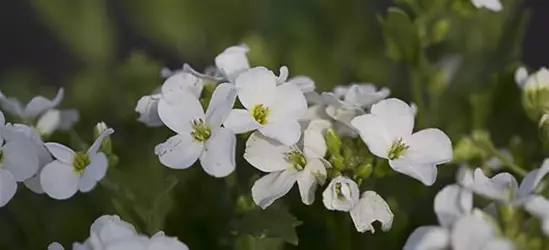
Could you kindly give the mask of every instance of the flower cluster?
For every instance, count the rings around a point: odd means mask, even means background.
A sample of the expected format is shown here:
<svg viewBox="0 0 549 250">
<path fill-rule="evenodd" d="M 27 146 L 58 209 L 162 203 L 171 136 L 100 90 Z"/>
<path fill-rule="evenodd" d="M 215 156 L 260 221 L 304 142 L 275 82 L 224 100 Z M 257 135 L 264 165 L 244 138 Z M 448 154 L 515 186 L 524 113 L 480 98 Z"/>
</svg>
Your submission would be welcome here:
<svg viewBox="0 0 549 250">
<path fill-rule="evenodd" d="M 72 246 L 72 250 L 112 250 L 121 249 L 144 250 L 189 250 L 187 246 L 176 238 L 167 236 L 162 231 L 158 232 L 151 237 L 144 235 L 138 234 L 133 225 L 120 219 L 118 216 L 105 215 L 98 218 L 90 227 L 90 236 L 83 243 L 75 242 Z M 65 250 L 60 243 L 54 242 L 48 246 L 48 250 Z"/>
<path fill-rule="evenodd" d="M 5 206 L 14 196 L 18 187 L 17 182 L 22 182 L 32 191 L 39 194 L 45 193 L 55 199 L 66 199 L 74 195 L 77 191 L 88 192 L 93 189 L 97 182 L 105 176 L 108 164 L 105 154 L 99 151 L 104 139 L 114 132 L 111 128 L 105 129 L 90 148 L 86 151 L 76 152 L 62 144 L 51 142 L 45 142 L 56 130 L 65 131 L 70 130 L 78 119 L 78 113 L 74 110 L 59 110 L 55 108 L 62 102 L 64 90 L 60 89 L 56 97 L 51 100 L 41 96 L 35 97 L 24 107 L 18 99 L 8 98 L 0 93 L 0 102 L 2 110 L 11 115 L 16 123 L 7 123 L 4 114 L 0 111 L 0 206 Z"/>
<path fill-rule="evenodd" d="M 382 162 L 386 159 L 393 170 L 416 179 L 426 185 L 433 185 L 437 176 L 437 165 L 449 162 L 452 158 L 452 146 L 449 137 L 438 129 L 426 129 L 413 133 L 416 108 L 398 99 L 389 97 L 390 89 L 377 87 L 370 83 L 358 83 L 336 87 L 333 92 L 318 93 L 313 80 L 305 76 L 298 76 L 288 79 L 289 72 L 286 67 L 281 67 L 279 76 L 263 66 L 251 67 L 246 57 L 247 47 L 243 45 L 228 48 L 215 58 L 216 68 L 207 73 L 199 73 L 187 65 L 177 72 L 164 72 L 167 78 L 157 94 L 141 97 L 135 110 L 140 113 L 139 121 L 153 128 L 163 124 L 177 134 L 155 147 L 155 152 L 162 164 L 170 168 L 183 169 L 190 167 L 198 160 L 205 172 L 214 177 L 226 177 L 235 170 L 235 148 L 238 136 L 247 140 L 243 157 L 249 164 L 267 174 L 255 181 L 250 192 L 256 205 L 264 209 L 289 192 L 296 183 L 303 203 L 309 205 L 313 203 L 318 186 L 327 185 L 323 193 L 323 202 L 327 209 L 349 212 L 358 232 L 375 231 L 372 222 L 381 221 L 384 232 L 392 227 L 393 215 L 387 203 L 374 190 L 361 190 L 361 184 L 371 177 L 375 161 Z M 364 153 L 357 158 L 351 153 L 343 153 L 344 149 Z"/>
</svg>

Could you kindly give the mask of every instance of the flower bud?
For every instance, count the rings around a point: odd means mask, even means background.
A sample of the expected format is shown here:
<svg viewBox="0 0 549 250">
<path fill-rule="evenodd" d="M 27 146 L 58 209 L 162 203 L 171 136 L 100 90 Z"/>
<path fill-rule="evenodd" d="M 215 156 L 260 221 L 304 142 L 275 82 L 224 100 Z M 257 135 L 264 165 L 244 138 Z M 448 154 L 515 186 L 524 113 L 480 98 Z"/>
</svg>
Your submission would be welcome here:
<svg viewBox="0 0 549 250">
<path fill-rule="evenodd" d="M 340 137 L 336 131 L 330 128 L 326 130 L 326 141 L 328 152 L 333 155 L 335 154 L 339 154 L 341 149 L 342 141 Z"/>
<path fill-rule="evenodd" d="M 537 72 L 529 76 L 525 81 L 523 87 L 523 91 L 522 100 L 523 106 L 528 116 L 532 119 L 536 121 L 540 119 L 543 114 L 549 111 L 549 72 L 546 68 L 542 68 Z"/>
<path fill-rule="evenodd" d="M 106 136 L 103 141 L 101 145 L 100 150 L 109 155 L 112 153 L 112 145 L 111 141 L 110 136 Z M 95 126 L 94 131 L 94 138 L 97 139 L 103 132 L 104 131 L 108 129 L 108 127 L 105 122 L 100 122 Z"/>
<path fill-rule="evenodd" d="M 356 172 L 359 177 L 363 179 L 366 179 L 370 177 L 373 172 L 373 167 L 371 163 L 367 163 L 359 167 L 358 168 Z"/>
<path fill-rule="evenodd" d="M 326 208 L 330 210 L 344 211 L 346 212 L 351 210 L 359 200 L 360 192 L 357 184 L 352 180 L 346 177 L 338 176 L 330 182 L 326 189 L 323 193 L 323 202 Z"/>
</svg>

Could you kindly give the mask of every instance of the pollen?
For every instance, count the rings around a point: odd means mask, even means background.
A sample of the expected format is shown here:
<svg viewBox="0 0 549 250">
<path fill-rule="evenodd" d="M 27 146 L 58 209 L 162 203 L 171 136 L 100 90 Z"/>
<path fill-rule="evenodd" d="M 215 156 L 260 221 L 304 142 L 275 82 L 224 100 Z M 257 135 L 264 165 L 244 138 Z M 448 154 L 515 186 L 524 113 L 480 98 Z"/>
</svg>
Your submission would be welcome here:
<svg viewBox="0 0 549 250">
<path fill-rule="evenodd" d="M 297 150 L 292 150 L 291 152 L 287 154 L 287 160 L 292 163 L 293 166 L 296 170 L 301 171 L 304 169 L 307 163 L 307 160 L 303 153 Z"/>
<path fill-rule="evenodd" d="M 401 137 L 400 139 L 393 143 L 392 145 L 388 151 L 388 158 L 391 160 L 396 160 L 402 157 L 407 151 L 409 147 L 410 146 L 406 145 L 402 139 Z"/>
<path fill-rule="evenodd" d="M 83 152 L 78 152 L 73 158 L 73 166 L 74 172 L 79 173 L 77 174 L 82 174 L 83 172 L 90 163 L 89 155 L 87 153 Z"/>
<path fill-rule="evenodd" d="M 252 115 L 255 121 L 258 123 L 262 125 L 266 125 L 268 122 L 269 108 L 264 106 L 263 104 L 257 104 L 259 105 L 255 105 L 252 110 Z"/>
<path fill-rule="evenodd" d="M 202 142 L 202 143 L 208 140 L 211 136 L 211 130 L 207 124 L 205 123 L 203 119 L 197 119 L 199 120 L 194 120 L 192 123 L 192 130 L 191 134 L 194 140 L 198 142 Z"/>
</svg>

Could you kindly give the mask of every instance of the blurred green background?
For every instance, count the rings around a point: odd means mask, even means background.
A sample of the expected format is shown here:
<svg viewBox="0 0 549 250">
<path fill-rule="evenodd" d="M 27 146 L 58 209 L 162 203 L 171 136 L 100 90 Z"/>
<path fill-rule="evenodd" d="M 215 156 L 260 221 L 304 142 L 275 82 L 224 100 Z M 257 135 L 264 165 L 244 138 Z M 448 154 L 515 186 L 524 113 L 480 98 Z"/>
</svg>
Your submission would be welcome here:
<svg viewBox="0 0 549 250">
<path fill-rule="evenodd" d="M 107 178 L 90 194 L 79 194 L 67 201 L 58 201 L 32 193 L 21 185 L 14 199 L 0 211 L 0 249 L 44 249 L 52 241 L 62 242 L 66 247 L 89 236 L 89 226 L 99 215 L 115 213 L 134 224 L 141 232 L 150 234 L 160 230 L 177 237 L 194 249 L 400 249 L 410 232 L 417 226 L 436 223 L 432 207 L 432 198 L 439 188 L 452 182 L 456 165 L 442 166 L 436 185 L 428 188 L 405 176 L 393 175 L 368 184 L 388 200 L 396 217 L 391 232 L 357 233 L 348 214 L 328 211 L 323 207 L 319 190 L 316 203 L 309 207 L 302 205 L 295 189 L 268 212 L 242 211 L 247 205 L 251 185 L 260 173 L 243 162 L 239 153 L 237 172 L 226 179 L 216 179 L 205 174 L 198 166 L 182 171 L 169 170 L 161 165 L 152 150 L 172 133 L 165 128 L 149 128 L 136 121 L 135 105 L 140 97 L 149 94 L 163 83 L 160 72 L 164 65 L 176 70 L 187 62 L 200 71 L 213 63 L 213 58 L 228 46 L 245 42 L 250 48 L 249 58 L 252 65 L 263 65 L 275 70 L 284 64 L 289 67 L 291 76 L 306 75 L 315 79 L 319 91 L 330 91 L 334 86 L 354 82 L 370 82 L 391 88 L 393 96 L 416 102 L 422 97 L 425 106 L 419 110 L 423 121 L 418 127 L 433 126 L 443 128 L 455 141 L 475 128 L 490 129 L 497 146 L 505 146 L 520 136 L 524 159 L 540 156 L 537 143 L 536 124 L 526 118 L 520 106 L 520 93 L 513 80 L 514 69 L 523 58 L 534 70 L 548 61 L 547 36 L 547 2 L 504 0 L 504 11 L 499 13 L 476 9 L 466 0 L 402 0 L 395 3 L 379 0 L 155 0 L 16 0 L 0 2 L 0 88 L 3 93 L 26 101 L 36 95 L 53 96 L 60 86 L 67 90 L 61 107 L 78 108 L 81 118 L 74 129 L 89 143 L 93 140 L 92 128 L 100 120 L 117 130 L 113 137 L 114 149 L 120 160 L 119 165 L 110 169 Z M 75 140 L 70 135 L 58 133 L 51 139 L 70 144 Z M 398 5 L 408 15 L 392 16 L 386 9 Z M 459 62 L 453 71 L 447 62 Z"/>
</svg>

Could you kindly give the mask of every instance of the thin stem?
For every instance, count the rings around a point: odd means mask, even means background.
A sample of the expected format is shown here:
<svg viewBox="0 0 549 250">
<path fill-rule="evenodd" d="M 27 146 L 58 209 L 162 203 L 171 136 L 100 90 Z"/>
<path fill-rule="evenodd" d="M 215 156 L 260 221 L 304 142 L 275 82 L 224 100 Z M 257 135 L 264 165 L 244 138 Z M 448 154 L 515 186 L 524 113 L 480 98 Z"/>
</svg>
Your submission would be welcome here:
<svg viewBox="0 0 549 250">
<path fill-rule="evenodd" d="M 422 79 L 420 69 L 416 67 L 413 67 L 410 72 L 411 76 L 411 90 L 414 102 L 417 106 L 418 111 L 417 118 L 419 127 L 423 127 L 426 125 L 425 116 L 426 109 L 426 105 L 423 93 Z"/>
<path fill-rule="evenodd" d="M 489 147 L 491 154 L 500 160 L 500 161 L 504 163 L 502 164 L 514 172 L 522 177 L 526 176 L 527 172 L 519 166 L 512 161 L 512 160 L 508 158 L 498 150 L 493 147 Z"/>
</svg>

